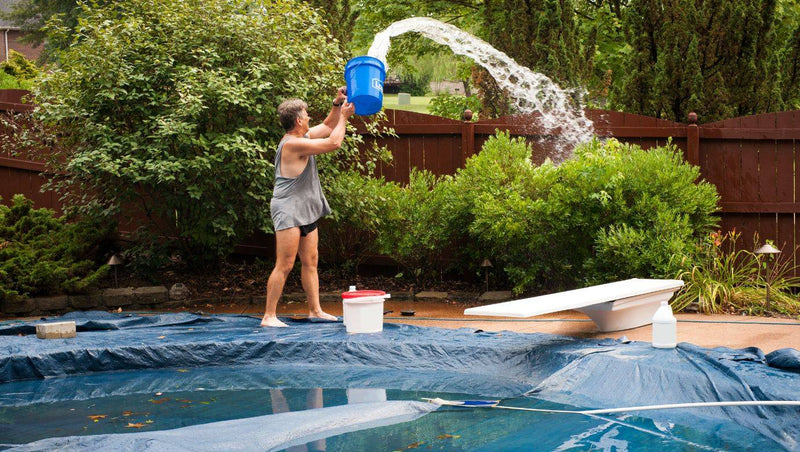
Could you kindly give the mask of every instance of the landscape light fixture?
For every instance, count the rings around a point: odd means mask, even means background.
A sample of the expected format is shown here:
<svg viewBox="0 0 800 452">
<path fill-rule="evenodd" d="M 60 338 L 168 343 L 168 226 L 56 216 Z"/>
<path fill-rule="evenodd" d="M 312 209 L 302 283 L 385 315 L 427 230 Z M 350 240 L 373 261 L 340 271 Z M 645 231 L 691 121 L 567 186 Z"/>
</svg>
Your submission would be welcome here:
<svg viewBox="0 0 800 452">
<path fill-rule="evenodd" d="M 767 255 L 768 257 L 766 268 L 766 310 L 770 310 L 770 285 L 771 281 L 769 261 L 773 256 L 781 253 L 782 252 L 769 243 L 768 242 L 754 251 L 754 254 L 759 255 Z"/>
<path fill-rule="evenodd" d="M 480 266 L 484 268 L 485 278 L 485 291 L 488 292 L 488 274 L 489 268 L 493 266 L 491 262 L 488 258 L 485 258 L 482 262 Z"/>
<path fill-rule="evenodd" d="M 118 288 L 118 282 L 117 267 L 122 264 L 124 263 L 124 261 L 121 256 L 117 255 L 119 254 L 116 254 L 112 255 L 107 264 L 108 265 L 113 267 L 114 269 L 115 288 Z"/>
</svg>

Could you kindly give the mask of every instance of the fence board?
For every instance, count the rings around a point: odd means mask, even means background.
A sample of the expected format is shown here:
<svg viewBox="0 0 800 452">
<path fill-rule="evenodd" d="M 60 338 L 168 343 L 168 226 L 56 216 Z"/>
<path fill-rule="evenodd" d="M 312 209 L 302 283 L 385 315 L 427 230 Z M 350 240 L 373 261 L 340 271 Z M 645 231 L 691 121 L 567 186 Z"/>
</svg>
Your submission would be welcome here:
<svg viewBox="0 0 800 452">
<path fill-rule="evenodd" d="M 775 148 L 775 164 L 776 194 L 776 200 L 784 202 L 796 202 L 798 199 L 795 194 L 795 163 L 794 140 L 789 141 L 784 140 L 777 142 Z"/>
<path fill-rule="evenodd" d="M 794 225 L 796 214 L 776 214 L 776 219 L 777 233 L 775 242 L 777 247 L 784 253 L 793 253 L 795 248 L 795 225 Z"/>
</svg>

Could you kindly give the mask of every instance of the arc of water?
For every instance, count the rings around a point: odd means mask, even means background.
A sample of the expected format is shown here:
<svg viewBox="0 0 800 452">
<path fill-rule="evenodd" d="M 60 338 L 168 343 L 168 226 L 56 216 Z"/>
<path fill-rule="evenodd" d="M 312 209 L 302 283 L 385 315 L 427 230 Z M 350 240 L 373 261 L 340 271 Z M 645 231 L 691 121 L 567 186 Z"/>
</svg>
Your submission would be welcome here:
<svg viewBox="0 0 800 452">
<path fill-rule="evenodd" d="M 559 151 L 553 160 L 561 160 L 567 156 L 577 144 L 591 140 L 594 134 L 592 122 L 586 118 L 582 109 L 574 106 L 570 95 L 544 74 L 537 73 L 517 63 L 506 54 L 494 48 L 484 41 L 454 26 L 430 18 L 416 17 L 395 22 L 376 35 L 368 53 L 370 56 L 381 59 L 385 64 L 391 38 L 409 32 L 415 32 L 440 44 L 448 46 L 455 54 L 467 56 L 486 69 L 503 89 L 507 90 L 519 111 L 523 113 L 541 113 L 541 125 L 547 133 L 553 133 L 559 128 L 558 139 Z"/>
</svg>

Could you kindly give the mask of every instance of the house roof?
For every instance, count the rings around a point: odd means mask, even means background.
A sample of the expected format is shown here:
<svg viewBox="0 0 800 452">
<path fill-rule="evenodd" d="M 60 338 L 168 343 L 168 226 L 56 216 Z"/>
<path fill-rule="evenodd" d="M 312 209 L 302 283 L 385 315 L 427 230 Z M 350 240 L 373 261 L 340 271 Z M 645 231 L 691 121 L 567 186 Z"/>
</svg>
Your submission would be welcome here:
<svg viewBox="0 0 800 452">
<path fill-rule="evenodd" d="M 2 13 L 8 12 L 14 5 L 20 2 L 20 0 L 0 0 L 0 29 L 13 29 L 17 30 L 21 28 L 19 25 L 15 24 L 4 17 L 2 17 Z"/>
</svg>

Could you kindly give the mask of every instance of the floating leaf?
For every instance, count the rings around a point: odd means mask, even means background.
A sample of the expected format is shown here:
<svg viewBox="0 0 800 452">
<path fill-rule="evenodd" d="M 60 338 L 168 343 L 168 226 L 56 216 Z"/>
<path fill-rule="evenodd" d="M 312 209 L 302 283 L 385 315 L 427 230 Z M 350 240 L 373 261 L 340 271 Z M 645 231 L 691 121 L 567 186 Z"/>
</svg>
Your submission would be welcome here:
<svg viewBox="0 0 800 452">
<path fill-rule="evenodd" d="M 406 445 L 406 449 L 415 449 L 426 443 L 423 441 L 418 441 L 416 442 L 411 444 L 407 446 Z"/>
<path fill-rule="evenodd" d="M 460 438 L 460 435 L 443 434 L 438 436 L 437 435 L 437 439 L 456 439 Z"/>
<path fill-rule="evenodd" d="M 161 335 L 163 336 L 159 336 L 158 339 L 163 339 L 167 336 Z"/>
<path fill-rule="evenodd" d="M 107 417 L 107 415 L 90 415 L 88 416 L 93 422 L 97 422 L 101 419 L 103 419 Z"/>
<path fill-rule="evenodd" d="M 127 417 L 132 415 L 134 413 L 131 411 L 125 411 L 121 414 L 123 414 L 123 416 Z"/>
<path fill-rule="evenodd" d="M 171 400 L 167 397 L 163 397 L 165 398 L 157 399 L 150 399 L 149 402 L 156 404 L 161 404 L 165 402 Z"/>
<path fill-rule="evenodd" d="M 185 373 L 190 371 L 187 369 L 177 369 L 177 372 Z"/>
<path fill-rule="evenodd" d="M 129 428 L 141 428 L 145 427 L 145 424 L 141 423 L 129 423 L 124 427 Z"/>
</svg>

